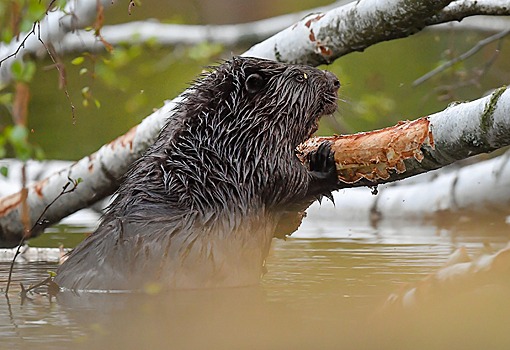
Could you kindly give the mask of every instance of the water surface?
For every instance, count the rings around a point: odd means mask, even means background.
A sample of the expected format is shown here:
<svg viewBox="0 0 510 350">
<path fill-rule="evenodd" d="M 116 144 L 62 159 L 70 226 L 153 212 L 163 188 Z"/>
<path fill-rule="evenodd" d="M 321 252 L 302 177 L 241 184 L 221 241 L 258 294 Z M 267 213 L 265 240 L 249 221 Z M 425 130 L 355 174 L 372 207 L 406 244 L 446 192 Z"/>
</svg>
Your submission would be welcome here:
<svg viewBox="0 0 510 350">
<path fill-rule="evenodd" d="M 33 295 L 31 300 L 21 300 L 19 296 L 19 282 L 28 285 L 46 278 L 48 270 L 55 270 L 56 263 L 51 256 L 33 261 L 20 259 L 15 268 L 13 285 L 8 299 L 0 296 L 0 348 L 11 349 L 19 348 L 176 349 L 415 349 L 450 349 L 509 348 L 510 307 L 508 283 L 488 285 L 442 296 L 430 303 L 407 310 L 381 308 L 388 296 L 408 284 L 413 285 L 438 269 L 456 248 L 464 245 L 472 255 L 479 254 L 490 247 L 498 250 L 509 241 L 508 225 L 486 225 L 487 230 L 449 230 L 423 225 L 377 228 L 365 226 L 345 228 L 332 221 L 305 224 L 295 237 L 285 241 L 275 240 L 267 265 L 268 270 L 259 287 L 161 292 L 155 289 L 135 294 L 62 294 L 52 300 L 42 295 Z M 3 261 L 0 265 L 0 283 L 4 288 L 9 264 Z M 329 231 L 320 228 L 329 227 Z"/>
</svg>

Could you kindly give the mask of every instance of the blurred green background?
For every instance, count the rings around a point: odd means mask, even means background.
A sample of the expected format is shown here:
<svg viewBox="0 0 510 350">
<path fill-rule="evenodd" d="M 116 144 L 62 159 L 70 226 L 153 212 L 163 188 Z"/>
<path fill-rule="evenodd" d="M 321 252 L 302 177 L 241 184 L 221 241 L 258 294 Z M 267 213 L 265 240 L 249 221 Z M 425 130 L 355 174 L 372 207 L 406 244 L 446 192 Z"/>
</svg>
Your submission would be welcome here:
<svg viewBox="0 0 510 350">
<path fill-rule="evenodd" d="M 77 110 L 73 121 L 70 104 L 59 84 L 58 74 L 49 58 L 37 62 L 37 71 L 30 84 L 31 96 L 28 121 L 31 142 L 41 146 L 46 158 L 75 160 L 87 155 L 126 131 L 163 104 L 164 100 L 173 98 L 185 89 L 204 67 L 220 60 L 245 51 L 248 47 L 224 47 L 204 43 L 193 46 L 162 47 L 155 43 L 116 48 L 112 53 L 101 52 L 89 53 L 75 52 L 64 57 L 68 93 Z M 333 118 L 323 118 L 319 134 L 350 133 L 390 126 L 403 119 L 412 119 L 444 109 L 450 102 L 478 98 L 491 89 L 506 84 L 510 76 L 510 64 L 507 39 L 502 43 L 493 43 L 465 62 L 459 63 L 444 73 L 417 87 L 411 87 L 413 81 L 438 65 L 468 50 L 490 34 L 446 29 L 425 31 L 411 37 L 378 44 L 361 53 L 353 53 L 339 59 L 330 65 L 320 67 L 336 73 L 342 82 L 339 110 Z M 129 16 L 127 3 L 118 3 L 106 12 L 105 25 L 153 18 L 162 22 L 202 24 L 242 23 L 324 5 L 329 1 L 236 1 L 232 0 L 218 1 L 197 0 L 193 1 L 146 1 L 132 9 Z M 9 123 L 9 116 L 5 108 L 0 107 L 0 128 Z M 487 71 L 483 69 L 497 53 L 499 47 L 499 55 Z M 0 92 L 10 92 L 8 88 Z"/>
</svg>

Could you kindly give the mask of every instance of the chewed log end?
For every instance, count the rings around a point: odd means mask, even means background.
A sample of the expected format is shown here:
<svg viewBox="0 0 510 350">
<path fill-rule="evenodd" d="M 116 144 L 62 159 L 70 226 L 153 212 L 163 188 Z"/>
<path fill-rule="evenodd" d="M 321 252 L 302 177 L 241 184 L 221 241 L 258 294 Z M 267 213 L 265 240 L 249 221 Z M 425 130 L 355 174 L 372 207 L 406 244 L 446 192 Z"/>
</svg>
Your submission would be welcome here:
<svg viewBox="0 0 510 350">
<path fill-rule="evenodd" d="M 406 169 L 404 160 L 413 158 L 420 162 L 425 158 L 421 147 L 428 146 L 434 149 L 434 142 L 429 120 L 427 116 L 413 121 L 402 121 L 394 126 L 370 132 L 366 132 L 350 135 L 340 135 L 329 137 L 315 137 L 298 146 L 298 158 L 307 166 L 307 154 L 316 149 L 322 142 L 327 141 L 332 143 L 331 147 L 335 154 L 335 159 L 339 180 L 345 183 L 355 183 L 362 179 L 366 179 L 375 182 L 388 179 L 391 173 L 404 173 Z"/>
</svg>

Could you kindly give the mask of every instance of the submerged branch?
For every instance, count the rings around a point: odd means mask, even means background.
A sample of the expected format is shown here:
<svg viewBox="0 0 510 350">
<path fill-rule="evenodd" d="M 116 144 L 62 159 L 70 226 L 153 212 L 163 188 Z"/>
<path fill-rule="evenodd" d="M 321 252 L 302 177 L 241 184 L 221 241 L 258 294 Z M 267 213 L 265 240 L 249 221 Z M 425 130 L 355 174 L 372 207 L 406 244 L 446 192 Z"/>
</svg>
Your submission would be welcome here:
<svg viewBox="0 0 510 350">
<path fill-rule="evenodd" d="M 510 271 L 510 246 L 508 246 L 494 254 L 486 255 L 473 259 L 468 255 L 465 248 L 460 248 L 452 254 L 445 266 L 414 285 L 404 286 L 401 290 L 390 295 L 384 306 L 384 311 L 389 311 L 395 308 L 413 308 L 439 302 L 444 302 L 445 298 L 458 296 L 460 294 L 475 291 L 491 285 L 495 285 L 499 284 L 508 286 L 508 274 Z"/>
</svg>

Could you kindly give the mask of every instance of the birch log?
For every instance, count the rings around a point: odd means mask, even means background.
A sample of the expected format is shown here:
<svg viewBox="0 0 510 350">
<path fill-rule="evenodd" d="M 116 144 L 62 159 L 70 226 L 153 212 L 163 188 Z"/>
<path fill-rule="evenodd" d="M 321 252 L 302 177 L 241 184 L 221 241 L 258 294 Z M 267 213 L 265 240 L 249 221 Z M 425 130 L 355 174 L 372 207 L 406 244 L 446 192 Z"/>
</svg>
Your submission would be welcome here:
<svg viewBox="0 0 510 350">
<path fill-rule="evenodd" d="M 104 26 L 101 31 L 103 38 L 110 44 L 114 46 L 125 43 L 133 44 L 154 41 L 163 46 L 174 45 L 195 45 L 205 42 L 222 44 L 228 46 L 257 43 L 286 28 L 310 13 L 320 13 L 328 11 L 350 1 L 340 0 L 330 5 L 307 10 L 246 23 L 221 25 L 187 25 L 163 23 L 153 20 L 131 22 L 114 25 Z M 103 49 L 103 45 L 98 41 L 93 32 L 81 30 L 74 33 L 68 33 L 57 46 L 58 52 L 81 51 L 95 51 Z"/>
<path fill-rule="evenodd" d="M 330 5 L 299 12 L 246 23 L 223 25 L 185 25 L 161 23 L 154 20 L 132 22 L 115 25 L 104 26 L 101 31 L 103 38 L 110 44 L 114 46 L 125 43 L 145 43 L 151 41 L 155 41 L 164 46 L 175 45 L 195 45 L 205 42 L 222 44 L 228 46 L 257 43 L 281 31 L 311 13 L 323 13 L 350 2 L 349 0 L 337 1 Z M 450 23 L 454 21 L 460 21 L 467 17 L 476 15 L 497 16 L 510 15 L 510 10 L 505 1 L 495 0 L 477 2 L 469 0 L 453 2 L 436 15 L 425 20 L 426 25 Z M 103 49 L 103 45 L 99 42 L 92 31 L 79 30 L 66 35 L 56 46 L 60 53 L 75 51 L 95 51 Z M 458 29 L 474 28 L 486 30 L 499 31 L 508 27 L 508 21 L 498 21 L 492 18 L 484 23 L 472 22 L 466 26 L 458 25 L 454 27 Z"/>
<path fill-rule="evenodd" d="M 360 2 L 355 2 L 323 14 L 308 16 L 291 27 L 249 50 L 245 55 L 276 59 L 280 61 L 315 64 L 330 61 L 344 54 L 357 50 L 361 50 L 377 42 L 410 35 L 424 27 L 427 19 L 445 7 L 450 1 L 421 0 L 410 3 L 403 0 L 382 1 L 369 0 Z M 46 227 L 73 212 L 112 192 L 117 184 L 117 180 L 127 169 L 132 161 L 139 157 L 146 147 L 153 142 L 165 120 L 171 116 L 174 102 L 169 102 L 160 110 L 150 116 L 137 127 L 133 128 L 125 135 L 102 147 L 98 152 L 75 163 L 71 167 L 61 171 L 48 178 L 29 187 L 29 197 L 28 201 L 32 223 L 36 221 L 42 211 L 58 194 L 70 178 L 80 178 L 84 180 L 72 195 L 62 197 L 56 204 L 51 206 L 33 234 L 37 235 Z M 20 221 L 20 193 L 0 199 L 0 241 L 9 242 L 17 241 L 23 230 Z"/>
<path fill-rule="evenodd" d="M 327 141 L 331 143 L 331 147 L 334 152 L 340 184 L 339 188 L 363 186 L 372 186 L 402 179 L 436 169 L 477 154 L 490 152 L 510 144 L 510 90 L 505 87 L 496 90 L 490 95 L 474 101 L 453 105 L 441 112 L 412 121 L 402 122 L 393 127 L 375 131 L 351 135 L 311 138 L 297 148 L 298 155 L 304 163 L 310 152 L 315 151 L 322 142 Z"/>
<path fill-rule="evenodd" d="M 465 219 L 465 215 L 474 213 L 483 214 L 492 220 L 496 220 L 503 223 L 510 217 L 510 153 L 508 152 L 501 156 L 491 159 L 437 173 L 431 173 L 420 181 L 414 178 L 407 178 L 400 182 L 378 187 L 378 194 L 374 195 L 367 188 L 352 188 L 334 193 L 335 206 L 324 204 L 313 204 L 307 211 L 309 218 L 328 217 L 333 218 L 336 225 L 340 226 L 350 224 L 354 222 L 370 224 L 374 226 L 378 226 L 387 222 L 423 222 L 432 221 L 436 224 L 441 224 L 442 217 L 447 218 L 446 225 L 456 224 Z M 486 221 L 480 224 L 487 225 Z"/>
</svg>

